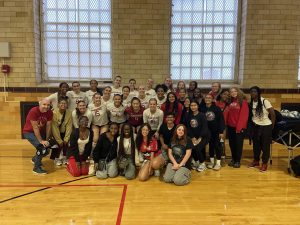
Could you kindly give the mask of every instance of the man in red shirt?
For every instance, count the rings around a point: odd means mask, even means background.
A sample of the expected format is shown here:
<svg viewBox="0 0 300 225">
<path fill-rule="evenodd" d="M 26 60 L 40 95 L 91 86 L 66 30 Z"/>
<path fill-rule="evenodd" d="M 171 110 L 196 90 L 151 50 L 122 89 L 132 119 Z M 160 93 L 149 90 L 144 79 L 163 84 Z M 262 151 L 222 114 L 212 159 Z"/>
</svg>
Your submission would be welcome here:
<svg viewBox="0 0 300 225">
<path fill-rule="evenodd" d="M 41 162 L 43 157 L 47 155 L 48 153 L 47 147 L 51 146 L 48 141 L 50 137 L 51 133 L 51 124 L 53 113 L 50 109 L 50 102 L 48 99 L 44 99 L 39 102 L 39 106 L 33 107 L 29 112 L 26 118 L 26 121 L 23 130 L 23 134 L 26 139 L 36 148 L 36 155 L 31 159 L 34 164 L 33 172 L 40 174 L 45 174 L 48 172 L 41 168 L 42 163 Z"/>
</svg>

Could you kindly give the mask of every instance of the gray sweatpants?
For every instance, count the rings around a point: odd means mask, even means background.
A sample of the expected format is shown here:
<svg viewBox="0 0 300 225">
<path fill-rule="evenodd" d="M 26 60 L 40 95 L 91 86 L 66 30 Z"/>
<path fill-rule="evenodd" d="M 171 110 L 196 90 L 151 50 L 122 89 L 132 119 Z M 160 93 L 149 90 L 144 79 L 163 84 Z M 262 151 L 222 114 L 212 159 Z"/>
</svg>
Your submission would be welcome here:
<svg viewBox="0 0 300 225">
<path fill-rule="evenodd" d="M 115 159 L 107 163 L 106 164 L 106 169 L 101 171 L 99 170 L 96 171 L 96 177 L 100 179 L 105 179 L 109 177 L 113 177 L 112 178 L 117 176 L 118 175 L 118 171 L 116 159 Z"/>
<path fill-rule="evenodd" d="M 188 184 L 190 181 L 191 175 L 191 171 L 185 167 L 182 167 L 177 170 L 173 170 L 172 168 L 172 164 L 170 163 L 168 163 L 165 173 L 163 177 L 163 180 L 168 183 L 174 182 L 175 184 L 180 186 Z"/>
</svg>

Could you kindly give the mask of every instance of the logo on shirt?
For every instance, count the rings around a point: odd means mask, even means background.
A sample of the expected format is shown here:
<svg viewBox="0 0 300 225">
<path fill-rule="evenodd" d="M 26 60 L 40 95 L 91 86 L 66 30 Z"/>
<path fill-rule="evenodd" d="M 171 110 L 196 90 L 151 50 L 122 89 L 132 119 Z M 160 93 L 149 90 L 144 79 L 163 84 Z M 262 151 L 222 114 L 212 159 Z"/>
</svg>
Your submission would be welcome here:
<svg viewBox="0 0 300 225">
<path fill-rule="evenodd" d="M 215 118 L 215 113 L 211 111 L 207 111 L 209 112 L 206 112 L 206 117 L 207 121 L 213 121 Z"/>
<path fill-rule="evenodd" d="M 195 119 L 191 119 L 190 124 L 191 127 L 194 128 L 198 127 L 198 121 Z"/>
</svg>

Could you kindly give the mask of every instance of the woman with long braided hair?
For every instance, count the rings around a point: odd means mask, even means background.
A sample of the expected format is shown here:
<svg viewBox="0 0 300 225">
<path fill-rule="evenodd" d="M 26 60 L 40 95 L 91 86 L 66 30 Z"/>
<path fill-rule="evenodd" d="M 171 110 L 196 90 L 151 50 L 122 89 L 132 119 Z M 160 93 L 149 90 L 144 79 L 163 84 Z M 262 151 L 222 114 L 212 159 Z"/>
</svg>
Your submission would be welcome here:
<svg viewBox="0 0 300 225">
<path fill-rule="evenodd" d="M 254 158 L 253 162 L 249 166 L 250 168 L 259 167 L 260 165 L 259 160 L 260 162 L 260 155 L 262 151 L 262 165 L 260 168 L 261 173 L 267 171 L 267 165 L 269 160 L 270 154 L 270 146 L 272 139 L 272 130 L 274 126 L 275 120 L 275 113 L 273 108 L 271 104 L 268 100 L 261 97 L 261 90 L 258 86 L 254 86 L 250 88 L 251 101 L 250 102 L 251 123 L 253 130 L 253 148 Z"/>
</svg>

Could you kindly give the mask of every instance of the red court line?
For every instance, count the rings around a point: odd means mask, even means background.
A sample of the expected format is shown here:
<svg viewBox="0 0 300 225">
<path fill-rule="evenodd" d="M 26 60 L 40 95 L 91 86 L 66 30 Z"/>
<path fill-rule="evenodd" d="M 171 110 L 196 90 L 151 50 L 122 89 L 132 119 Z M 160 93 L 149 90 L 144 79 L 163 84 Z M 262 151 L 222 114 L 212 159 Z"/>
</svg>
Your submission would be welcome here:
<svg viewBox="0 0 300 225">
<path fill-rule="evenodd" d="M 127 185 L 125 185 L 124 184 L 123 189 L 122 195 L 120 203 L 119 210 L 117 218 L 116 225 L 120 225 L 121 223 L 122 215 L 125 202 L 125 199 L 127 191 Z"/>
<path fill-rule="evenodd" d="M 122 217 L 125 201 L 127 190 L 127 184 L 83 184 L 71 185 L 53 184 L 41 184 L 23 185 L 15 185 L 10 184 L 6 185 L 0 185 L 0 188 L 7 188 L 22 187 L 26 188 L 26 187 L 30 188 L 31 187 L 60 187 L 58 188 L 65 187 L 95 187 L 99 186 L 106 187 L 123 187 L 123 189 L 120 203 L 117 218 L 116 225 L 120 225 L 121 223 Z"/>
<path fill-rule="evenodd" d="M 23 188 L 30 187 L 79 187 L 100 186 L 109 187 L 107 186 L 118 187 L 122 187 L 126 186 L 127 188 L 127 184 L 76 184 L 72 185 L 64 184 L 65 185 L 59 184 L 37 184 L 21 185 L 17 185 L 10 184 L 6 185 L 0 185 L 0 188 L 10 188 L 25 187 Z"/>
</svg>

